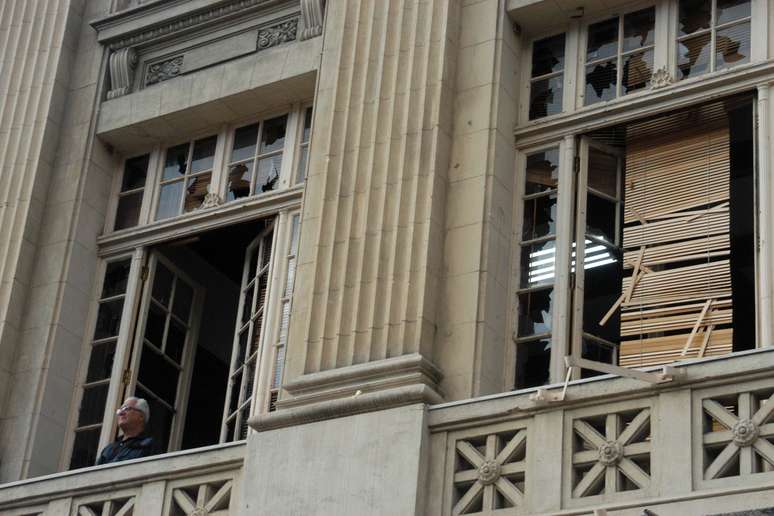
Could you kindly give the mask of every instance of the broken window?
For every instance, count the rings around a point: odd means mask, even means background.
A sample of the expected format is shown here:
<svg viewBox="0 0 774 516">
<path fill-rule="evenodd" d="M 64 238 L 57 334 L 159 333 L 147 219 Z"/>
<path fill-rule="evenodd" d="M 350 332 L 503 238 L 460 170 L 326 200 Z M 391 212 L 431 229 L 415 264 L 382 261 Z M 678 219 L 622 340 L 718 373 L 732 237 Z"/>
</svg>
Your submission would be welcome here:
<svg viewBox="0 0 774 516">
<path fill-rule="evenodd" d="M 126 160 L 121 178 L 121 183 L 113 230 L 117 230 L 134 227 L 139 223 L 148 169 L 150 155 L 147 154 Z"/>
<path fill-rule="evenodd" d="M 89 351 L 72 443 L 71 468 L 93 465 L 99 450 L 118 436 L 114 411 L 128 395 L 147 399 L 152 413 L 147 429 L 161 452 L 205 446 L 247 437 L 247 419 L 253 414 L 273 410 L 279 392 L 290 314 L 299 228 L 299 213 L 283 211 L 274 217 L 192 234 L 176 240 L 137 249 L 132 255 L 107 259 L 95 315 L 93 337 Z"/>
<path fill-rule="evenodd" d="M 585 85 L 584 104 L 589 105 L 602 101 L 606 101 L 649 86 L 653 70 L 655 21 L 655 7 L 650 7 L 590 25 L 587 32 L 587 43 L 585 63 Z"/>
<path fill-rule="evenodd" d="M 751 47 L 751 0 L 679 0 L 677 55 L 678 80 L 749 62 Z"/>
<path fill-rule="evenodd" d="M 228 201 L 273 190 L 278 186 L 282 165 L 283 153 L 287 121 L 287 114 L 263 122 L 238 128 L 235 132 L 229 163 L 227 194 Z"/>
<path fill-rule="evenodd" d="M 556 114 L 562 112 L 562 105 L 565 57 L 565 33 L 556 35 L 533 42 L 531 69 L 530 90 L 529 119 L 532 120 Z"/>
<path fill-rule="evenodd" d="M 542 336 L 553 353 L 628 367 L 661 365 L 684 359 L 716 356 L 755 346 L 755 259 L 753 114 L 750 97 L 739 97 L 598 131 L 577 139 L 574 196 L 568 194 L 566 185 L 536 188 L 528 186 L 537 178 L 547 175 L 536 171 L 536 163 L 545 162 L 545 152 L 527 155 L 522 237 L 516 340 L 516 388 L 535 386 L 548 382 L 550 357 L 535 358 L 535 350 L 524 345 Z M 572 250 L 568 266 L 572 298 L 565 306 L 554 303 L 539 287 L 553 293 L 560 273 L 553 250 L 563 245 Z M 572 227 L 546 223 L 536 199 L 546 195 L 559 195 L 553 210 L 574 212 Z M 570 339 L 557 343 L 556 330 L 545 324 L 547 315 L 549 321 L 570 320 Z M 551 251 L 534 246 L 550 242 Z M 591 368 L 582 370 L 584 376 L 595 374 Z M 562 381 L 556 374 L 549 381 Z M 538 336 L 536 327 L 547 334 Z"/>
</svg>

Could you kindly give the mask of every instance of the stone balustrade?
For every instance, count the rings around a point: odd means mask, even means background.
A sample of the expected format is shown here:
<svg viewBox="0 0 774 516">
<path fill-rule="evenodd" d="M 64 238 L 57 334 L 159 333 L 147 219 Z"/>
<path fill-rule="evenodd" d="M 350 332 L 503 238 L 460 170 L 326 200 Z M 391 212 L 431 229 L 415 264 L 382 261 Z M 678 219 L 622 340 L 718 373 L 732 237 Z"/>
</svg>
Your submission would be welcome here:
<svg viewBox="0 0 774 516">
<path fill-rule="evenodd" d="M 199 516 L 236 514 L 238 494 L 241 483 L 245 443 L 236 443 L 151 457 L 124 463 L 93 467 L 11 483 L 0 486 L 0 515 L 15 516 L 173 516 L 194 515 Z"/>
<path fill-rule="evenodd" d="M 774 507 L 774 375 L 774 353 L 763 350 L 681 365 L 674 380 L 655 385 L 636 380 L 608 375 L 570 383 L 564 400 L 544 401 L 563 388 L 556 385 L 541 402 L 534 389 L 473 400 L 430 407 L 431 461 L 427 515 L 561 514 L 674 515 L 727 513 Z"/>
</svg>

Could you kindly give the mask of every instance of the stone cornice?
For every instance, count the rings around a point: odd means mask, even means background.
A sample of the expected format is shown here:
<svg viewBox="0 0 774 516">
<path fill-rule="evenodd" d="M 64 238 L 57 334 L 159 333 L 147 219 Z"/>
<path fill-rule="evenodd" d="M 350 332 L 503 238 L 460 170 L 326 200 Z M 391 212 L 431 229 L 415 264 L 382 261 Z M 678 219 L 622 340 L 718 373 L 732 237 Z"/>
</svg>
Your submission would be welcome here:
<svg viewBox="0 0 774 516">
<path fill-rule="evenodd" d="M 131 46 L 141 45 L 173 35 L 178 36 L 183 32 L 193 31 L 203 25 L 243 16 L 249 13 L 278 6 L 297 4 L 297 1 L 279 0 L 194 0 L 187 2 L 155 2 L 146 4 L 93 21 L 91 25 L 98 33 L 98 41 L 113 50 Z"/>
<path fill-rule="evenodd" d="M 248 420 L 248 424 L 257 431 L 266 431 L 304 424 L 332 419 L 419 403 L 427 404 L 438 403 L 441 399 L 440 395 L 427 385 L 415 384 L 374 392 L 358 394 L 345 398 L 330 400 L 294 408 L 290 408 L 267 414 L 254 416 Z"/>
</svg>

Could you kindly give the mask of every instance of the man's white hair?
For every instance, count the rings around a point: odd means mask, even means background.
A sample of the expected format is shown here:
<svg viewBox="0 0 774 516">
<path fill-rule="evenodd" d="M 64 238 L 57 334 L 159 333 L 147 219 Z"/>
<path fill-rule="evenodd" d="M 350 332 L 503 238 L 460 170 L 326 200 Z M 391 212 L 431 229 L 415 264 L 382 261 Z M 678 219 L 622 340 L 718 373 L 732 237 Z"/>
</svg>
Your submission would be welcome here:
<svg viewBox="0 0 774 516">
<path fill-rule="evenodd" d="M 125 403 L 131 400 L 135 401 L 134 407 L 143 413 L 144 418 L 144 422 L 147 426 L 150 418 L 150 410 L 148 402 L 145 399 L 136 397 L 128 397 Z"/>
</svg>

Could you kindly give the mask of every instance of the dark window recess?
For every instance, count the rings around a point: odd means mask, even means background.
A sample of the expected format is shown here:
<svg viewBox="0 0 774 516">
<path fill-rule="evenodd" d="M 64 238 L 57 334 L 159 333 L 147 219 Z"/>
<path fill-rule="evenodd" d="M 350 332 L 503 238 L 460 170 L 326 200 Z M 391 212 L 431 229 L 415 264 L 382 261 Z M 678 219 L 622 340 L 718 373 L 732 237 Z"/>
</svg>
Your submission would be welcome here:
<svg viewBox="0 0 774 516">
<path fill-rule="evenodd" d="M 542 340 L 532 341 L 518 344 L 516 350 L 516 360 L 515 383 L 516 389 L 520 389 L 545 385 L 549 383 L 550 358 L 551 348 L 550 339 L 544 339 Z"/>
<path fill-rule="evenodd" d="M 562 112 L 563 80 L 563 75 L 565 44 L 565 33 L 536 41 L 533 45 L 531 73 L 529 119 L 533 120 Z"/>
</svg>

